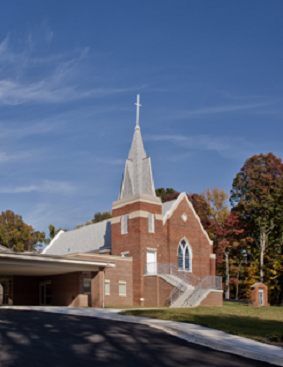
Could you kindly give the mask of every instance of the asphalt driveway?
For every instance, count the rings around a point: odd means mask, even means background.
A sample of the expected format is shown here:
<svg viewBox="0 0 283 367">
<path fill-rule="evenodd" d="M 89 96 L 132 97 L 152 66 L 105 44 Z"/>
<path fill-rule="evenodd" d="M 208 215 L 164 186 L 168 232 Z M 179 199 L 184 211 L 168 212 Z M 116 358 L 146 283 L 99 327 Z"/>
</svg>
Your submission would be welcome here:
<svg viewBox="0 0 283 367">
<path fill-rule="evenodd" d="M 230 354 L 219 352 L 194 344 L 189 343 L 159 330 L 144 325 L 76 316 L 54 314 L 39 312 L 16 311 L 0 309 L 0 367 L 15 366 L 40 367 L 51 366 L 98 367 L 103 366 L 107 367 L 122 366 L 136 367 L 145 366 L 217 366 L 242 367 L 255 366 L 259 367 L 270 366 L 269 364 L 251 360 Z"/>
</svg>

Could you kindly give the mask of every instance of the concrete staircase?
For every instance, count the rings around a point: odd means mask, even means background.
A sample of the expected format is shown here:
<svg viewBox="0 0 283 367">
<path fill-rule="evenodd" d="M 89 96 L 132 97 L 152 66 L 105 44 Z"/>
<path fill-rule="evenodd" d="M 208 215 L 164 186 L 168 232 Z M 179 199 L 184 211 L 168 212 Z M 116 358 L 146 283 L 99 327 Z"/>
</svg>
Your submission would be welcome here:
<svg viewBox="0 0 283 367">
<path fill-rule="evenodd" d="M 197 307 L 203 299 L 205 299 L 212 290 L 222 290 L 222 278 L 217 276 L 208 276 L 204 278 L 201 278 L 190 272 L 180 271 L 178 267 L 174 264 L 159 263 L 152 263 L 151 267 L 149 263 L 145 264 L 145 276 L 150 276 L 155 275 L 163 279 L 174 287 L 171 292 L 166 302 L 166 304 L 173 308 L 182 307 Z M 154 268 L 154 272 L 149 270 Z"/>
<path fill-rule="evenodd" d="M 186 307 L 185 304 L 186 301 L 194 291 L 194 287 L 190 286 L 190 288 L 189 288 L 174 301 L 172 303 L 170 306 L 170 308 L 177 308 Z M 191 306 L 186 306 L 189 307 L 193 307 Z"/>
<path fill-rule="evenodd" d="M 195 287 L 193 287 L 185 282 L 185 281 L 181 279 L 176 276 L 169 274 L 158 274 L 159 277 L 163 279 L 168 283 L 179 289 L 183 292 L 185 292 L 188 288 L 192 289 Z"/>
<path fill-rule="evenodd" d="M 211 289 L 198 289 L 196 290 L 190 294 L 190 295 L 185 301 L 182 306 L 177 306 L 180 307 L 196 307 L 200 305 L 201 301 L 205 299 L 211 291 Z"/>
<path fill-rule="evenodd" d="M 177 293 L 178 291 L 178 295 L 176 299 L 171 303 L 170 307 L 174 308 L 185 307 L 183 306 L 185 302 L 194 291 L 194 287 L 176 276 L 169 274 L 158 274 L 159 277 L 163 279 L 170 284 L 174 286 L 173 293 Z"/>
<path fill-rule="evenodd" d="M 160 277 L 170 284 L 174 286 L 174 288 L 171 293 L 169 297 L 170 308 L 194 307 L 199 306 L 202 300 L 206 298 L 212 289 L 204 289 L 197 287 L 192 286 L 176 276 L 169 274 L 158 274 L 159 278 Z"/>
</svg>

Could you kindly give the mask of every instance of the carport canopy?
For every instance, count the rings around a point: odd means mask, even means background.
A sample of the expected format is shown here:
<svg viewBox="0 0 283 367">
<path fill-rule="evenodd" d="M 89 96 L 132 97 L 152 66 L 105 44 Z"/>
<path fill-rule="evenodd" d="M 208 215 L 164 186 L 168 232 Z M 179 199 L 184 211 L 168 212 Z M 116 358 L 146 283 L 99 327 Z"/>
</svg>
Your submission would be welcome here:
<svg viewBox="0 0 283 367">
<path fill-rule="evenodd" d="M 10 275 L 33 276 L 40 276 L 64 274 L 81 271 L 86 272 L 93 272 L 105 269 L 103 268 L 115 267 L 115 262 L 108 262 L 104 260 L 86 258 L 84 259 L 81 255 L 77 258 L 73 255 L 72 257 L 64 256 L 44 255 L 28 253 L 0 253 L 0 275 Z"/>
</svg>

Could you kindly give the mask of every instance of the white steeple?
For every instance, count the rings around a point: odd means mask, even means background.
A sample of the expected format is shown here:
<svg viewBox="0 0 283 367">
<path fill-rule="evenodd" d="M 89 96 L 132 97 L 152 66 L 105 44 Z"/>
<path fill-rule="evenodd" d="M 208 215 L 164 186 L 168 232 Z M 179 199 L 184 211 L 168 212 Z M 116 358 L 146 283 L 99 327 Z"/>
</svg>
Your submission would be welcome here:
<svg viewBox="0 0 283 367">
<path fill-rule="evenodd" d="M 140 99 L 138 94 L 137 97 L 137 108 L 136 125 L 133 138 L 132 144 L 125 167 L 124 174 L 121 187 L 119 196 L 119 200 L 132 195 L 139 194 L 145 194 L 155 196 L 155 191 L 153 179 L 152 175 L 151 162 L 150 157 L 147 157 L 144 149 L 139 123 L 139 115 Z"/>
</svg>

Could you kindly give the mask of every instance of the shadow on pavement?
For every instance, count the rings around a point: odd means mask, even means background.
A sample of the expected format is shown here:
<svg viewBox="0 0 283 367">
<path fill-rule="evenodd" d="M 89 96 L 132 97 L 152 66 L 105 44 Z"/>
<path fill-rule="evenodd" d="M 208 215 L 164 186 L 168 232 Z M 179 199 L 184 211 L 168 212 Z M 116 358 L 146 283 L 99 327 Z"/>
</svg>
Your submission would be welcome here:
<svg viewBox="0 0 283 367">
<path fill-rule="evenodd" d="M 145 325 L 135 324 L 77 316 L 62 315 L 39 312 L 32 312 L 5 310 L 0 310 L 0 367 L 21 366 L 50 366 L 55 367 L 60 366 L 87 366 L 129 366 L 133 367 L 146 366 L 227 366 L 231 367 L 246 366 L 271 366 L 267 364 L 216 351 L 187 342 Z"/>
</svg>

